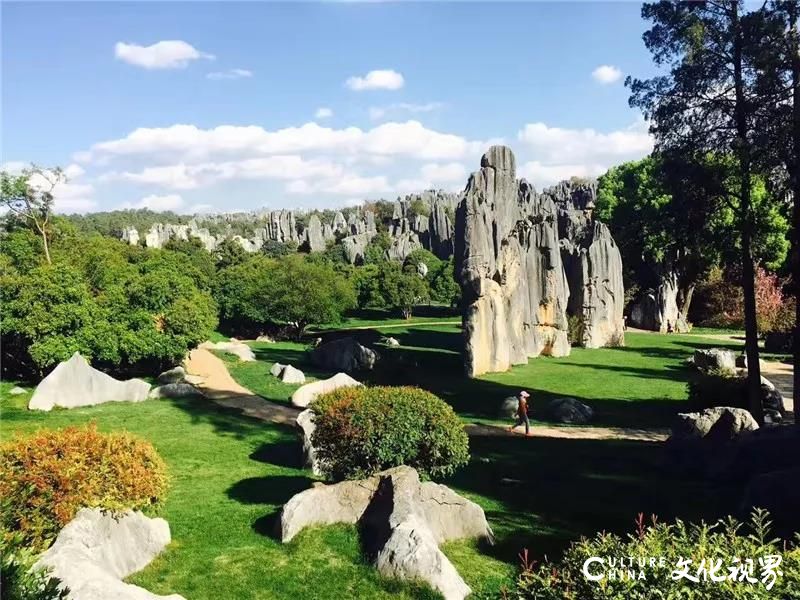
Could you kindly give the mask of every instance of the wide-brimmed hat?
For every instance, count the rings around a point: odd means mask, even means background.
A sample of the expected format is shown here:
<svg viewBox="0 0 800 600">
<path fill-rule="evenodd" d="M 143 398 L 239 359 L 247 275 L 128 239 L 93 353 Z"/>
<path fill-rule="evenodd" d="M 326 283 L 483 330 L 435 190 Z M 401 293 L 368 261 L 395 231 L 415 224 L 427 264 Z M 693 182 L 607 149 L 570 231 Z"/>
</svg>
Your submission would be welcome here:
<svg viewBox="0 0 800 600">
<path fill-rule="evenodd" d="M 530 395 L 527 391 L 523 390 L 522 389 L 519 394 L 521 397 L 526 398 L 530 396 Z"/>
</svg>

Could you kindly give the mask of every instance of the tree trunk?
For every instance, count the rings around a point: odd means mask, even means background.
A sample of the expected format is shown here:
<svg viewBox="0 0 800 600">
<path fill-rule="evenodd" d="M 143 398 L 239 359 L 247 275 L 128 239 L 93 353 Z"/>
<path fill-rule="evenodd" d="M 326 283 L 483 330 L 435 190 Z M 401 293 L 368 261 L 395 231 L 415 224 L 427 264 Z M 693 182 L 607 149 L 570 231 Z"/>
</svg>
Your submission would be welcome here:
<svg viewBox="0 0 800 600">
<path fill-rule="evenodd" d="M 793 407 L 795 418 L 795 425 L 800 428 L 800 418 L 797 413 L 800 408 L 800 371 L 797 366 L 800 361 L 800 302 L 798 298 L 800 289 L 800 104 L 800 26 L 798 22 L 798 14 L 800 10 L 796 4 L 789 4 L 789 22 L 790 50 L 792 58 L 791 66 L 793 91 L 792 146 L 793 164 L 789 165 L 789 172 L 793 197 L 791 238 L 792 246 L 791 264 L 795 307 L 795 322 L 793 336 Z"/>
<path fill-rule="evenodd" d="M 683 303 L 680 309 L 680 316 L 682 321 L 688 325 L 688 314 L 692 300 L 695 289 L 695 284 L 690 284 L 686 290 L 683 294 Z"/>
<path fill-rule="evenodd" d="M 42 227 L 37 224 L 37 228 L 42 236 L 43 242 L 43 247 L 47 264 L 50 265 L 52 264 L 51 258 L 49 250 L 49 245 L 47 236 L 46 231 L 46 227 Z"/>
<path fill-rule="evenodd" d="M 733 56 L 735 99 L 734 111 L 736 130 L 736 151 L 738 160 L 740 208 L 739 220 L 741 232 L 742 283 L 744 299 L 744 314 L 746 339 L 745 346 L 748 368 L 748 378 L 747 383 L 749 411 L 759 424 L 763 424 L 763 413 L 761 401 L 761 390 L 755 288 L 754 266 L 752 254 L 752 239 L 753 223 L 751 201 L 751 162 L 746 101 L 744 93 L 743 64 L 743 35 L 737 3 L 731 3 L 731 18 L 734 35 Z"/>
</svg>

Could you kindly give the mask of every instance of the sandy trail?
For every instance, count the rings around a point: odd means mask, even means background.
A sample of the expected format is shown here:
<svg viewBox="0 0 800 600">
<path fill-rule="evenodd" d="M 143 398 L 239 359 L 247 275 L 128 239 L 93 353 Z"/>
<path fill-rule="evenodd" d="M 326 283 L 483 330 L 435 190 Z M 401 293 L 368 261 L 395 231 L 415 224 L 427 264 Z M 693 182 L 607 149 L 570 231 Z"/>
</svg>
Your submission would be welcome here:
<svg viewBox="0 0 800 600">
<path fill-rule="evenodd" d="M 297 415 L 300 411 L 295 408 L 271 402 L 255 394 L 235 381 L 222 360 L 206 349 L 199 348 L 191 351 L 184 364 L 187 374 L 202 377 L 203 381 L 199 386 L 210 400 L 221 406 L 239 409 L 244 415 L 275 423 L 294 424 Z M 560 427 L 536 425 L 531 428 L 533 437 L 576 439 L 619 439 L 639 441 L 664 441 L 668 436 L 667 430 L 653 430 L 607 427 Z M 509 433 L 504 427 L 478 424 L 467 424 L 465 428 L 470 436 L 511 436 L 520 432 L 521 428 L 516 429 L 516 433 Z"/>
<path fill-rule="evenodd" d="M 294 424 L 297 415 L 300 411 L 295 408 L 267 401 L 236 382 L 230 374 L 225 364 L 222 360 L 206 349 L 198 348 L 190 352 L 184 363 L 187 374 L 198 376 L 204 379 L 202 383 L 198 385 L 210 400 L 221 406 L 239 409 L 244 415 L 266 421 L 283 424 Z"/>
</svg>

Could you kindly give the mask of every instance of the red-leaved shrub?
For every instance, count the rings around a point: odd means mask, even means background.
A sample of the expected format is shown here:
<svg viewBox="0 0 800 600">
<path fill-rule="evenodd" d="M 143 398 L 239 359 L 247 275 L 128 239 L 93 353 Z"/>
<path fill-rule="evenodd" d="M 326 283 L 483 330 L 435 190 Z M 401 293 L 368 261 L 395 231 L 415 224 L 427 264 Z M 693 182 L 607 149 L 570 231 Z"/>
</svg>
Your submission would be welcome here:
<svg viewBox="0 0 800 600">
<path fill-rule="evenodd" d="M 84 427 L 71 427 L 61 430 L 42 430 L 30 436 L 11 440 L 0 444 L 0 510 L 4 535 L 21 535 L 26 544 L 38 549 L 46 548 L 63 526 L 69 522 L 81 507 L 98 507 L 110 510 L 142 509 L 156 505 L 164 496 L 167 486 L 166 465 L 151 444 L 125 432 L 99 433 L 94 424 Z"/>
</svg>

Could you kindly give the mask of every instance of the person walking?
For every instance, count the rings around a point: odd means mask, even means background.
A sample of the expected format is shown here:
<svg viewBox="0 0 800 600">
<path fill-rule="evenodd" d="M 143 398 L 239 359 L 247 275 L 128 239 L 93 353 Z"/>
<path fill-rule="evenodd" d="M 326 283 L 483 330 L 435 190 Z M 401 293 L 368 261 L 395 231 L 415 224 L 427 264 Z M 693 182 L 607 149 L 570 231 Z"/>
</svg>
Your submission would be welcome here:
<svg viewBox="0 0 800 600">
<path fill-rule="evenodd" d="M 514 428 L 520 425 L 524 424 L 525 428 L 525 435 L 530 437 L 530 426 L 528 414 L 528 399 L 530 395 L 527 391 L 523 390 L 519 392 L 517 399 L 517 417 L 514 425 L 508 428 L 508 432 L 513 432 Z"/>
</svg>

